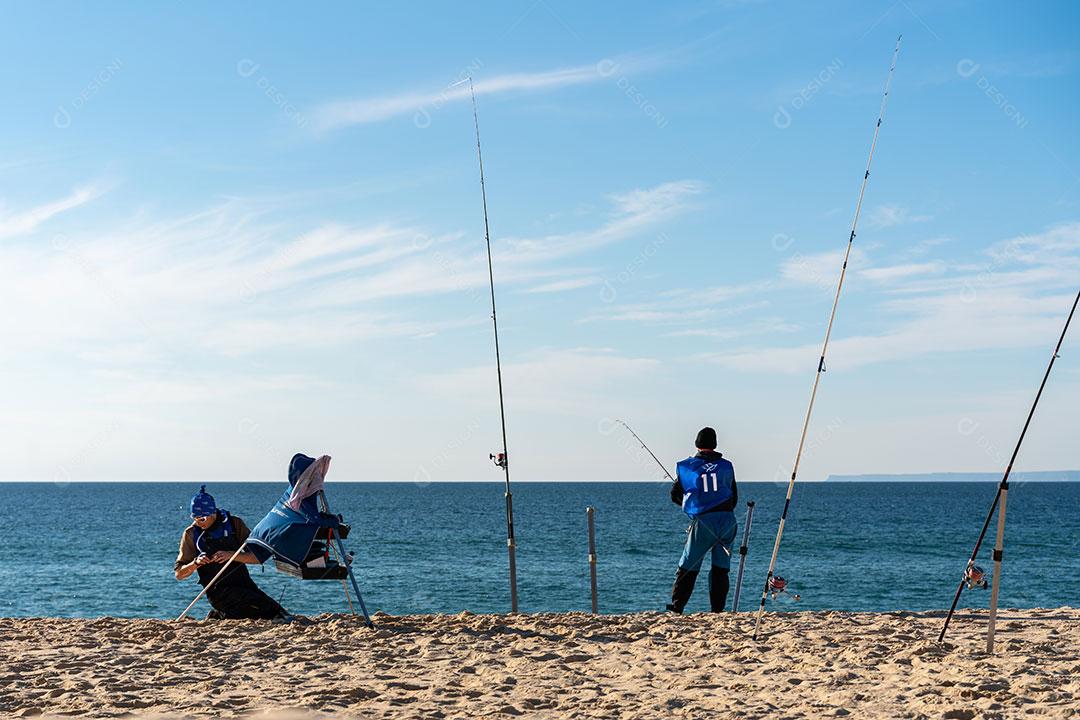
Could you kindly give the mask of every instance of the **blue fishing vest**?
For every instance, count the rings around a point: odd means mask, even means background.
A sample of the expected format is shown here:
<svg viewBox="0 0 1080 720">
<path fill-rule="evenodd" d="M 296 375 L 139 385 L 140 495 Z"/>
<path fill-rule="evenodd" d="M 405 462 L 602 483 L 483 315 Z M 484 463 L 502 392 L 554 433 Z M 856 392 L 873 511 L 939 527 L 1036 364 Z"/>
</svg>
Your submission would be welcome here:
<svg viewBox="0 0 1080 720">
<path fill-rule="evenodd" d="M 683 489 L 682 507 L 689 516 L 693 518 L 729 500 L 732 496 L 732 486 L 734 478 L 733 464 L 723 458 L 713 461 L 697 457 L 691 457 L 677 463 L 677 477 Z"/>
<path fill-rule="evenodd" d="M 194 544 L 199 553 L 210 554 L 218 549 L 222 549 L 220 541 L 228 539 L 233 533 L 233 526 L 229 513 L 225 510 L 219 510 L 220 519 L 212 527 L 205 531 L 194 524 Z"/>
<path fill-rule="evenodd" d="M 220 550 L 234 551 L 241 545 L 228 511 L 219 510 L 220 520 L 206 532 L 194 525 L 194 541 L 197 551 L 202 554 L 210 555 Z M 233 563 L 228 570 L 207 592 L 212 604 L 236 588 L 254 586 L 246 566 L 241 563 Z M 198 582 L 205 587 L 212 581 L 222 567 L 222 563 L 210 563 L 197 566 Z"/>
</svg>

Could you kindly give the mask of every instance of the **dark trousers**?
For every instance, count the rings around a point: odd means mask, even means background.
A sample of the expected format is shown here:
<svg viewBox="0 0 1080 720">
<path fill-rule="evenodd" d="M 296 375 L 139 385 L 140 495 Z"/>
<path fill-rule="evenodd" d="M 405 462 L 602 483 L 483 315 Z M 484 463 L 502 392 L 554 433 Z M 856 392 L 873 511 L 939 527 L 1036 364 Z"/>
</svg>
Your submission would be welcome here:
<svg viewBox="0 0 1080 720">
<path fill-rule="evenodd" d="M 220 588 L 212 588 L 208 596 L 211 605 L 218 613 L 218 617 L 225 619 L 272 619 L 287 615 L 286 611 L 274 600 L 252 583 L 248 585 L 233 585 Z"/>
</svg>

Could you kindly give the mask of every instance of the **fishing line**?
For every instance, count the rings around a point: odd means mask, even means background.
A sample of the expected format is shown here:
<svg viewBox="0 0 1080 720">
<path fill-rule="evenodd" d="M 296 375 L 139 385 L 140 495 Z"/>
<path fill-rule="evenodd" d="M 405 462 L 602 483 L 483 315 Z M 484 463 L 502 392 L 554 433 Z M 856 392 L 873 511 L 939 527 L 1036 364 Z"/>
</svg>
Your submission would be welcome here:
<svg viewBox="0 0 1080 720">
<path fill-rule="evenodd" d="M 675 483 L 675 480 L 663 464 L 658 458 L 637 434 L 633 430 L 631 427 L 622 420 L 617 419 L 614 421 L 621 425 L 629 431 L 634 438 L 638 441 L 642 448 L 646 450 L 652 458 L 662 470 L 669 480 Z"/>
</svg>

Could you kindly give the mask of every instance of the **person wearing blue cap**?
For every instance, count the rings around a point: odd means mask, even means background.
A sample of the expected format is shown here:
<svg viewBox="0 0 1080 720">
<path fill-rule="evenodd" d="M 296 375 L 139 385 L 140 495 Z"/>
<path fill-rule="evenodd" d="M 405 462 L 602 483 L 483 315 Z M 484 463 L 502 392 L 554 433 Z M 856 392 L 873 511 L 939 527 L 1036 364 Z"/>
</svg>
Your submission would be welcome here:
<svg viewBox="0 0 1080 720">
<path fill-rule="evenodd" d="M 199 583 L 206 587 L 248 538 L 250 532 L 243 520 L 218 507 L 204 485 L 192 498 L 190 508 L 192 524 L 184 530 L 174 568 L 176 580 L 183 580 L 197 573 Z M 255 584 L 247 570 L 246 564 L 260 564 L 259 558 L 248 550 L 238 554 L 219 579 L 211 586 L 206 595 L 213 609 L 207 619 L 265 619 L 288 618 L 287 612 Z"/>
</svg>

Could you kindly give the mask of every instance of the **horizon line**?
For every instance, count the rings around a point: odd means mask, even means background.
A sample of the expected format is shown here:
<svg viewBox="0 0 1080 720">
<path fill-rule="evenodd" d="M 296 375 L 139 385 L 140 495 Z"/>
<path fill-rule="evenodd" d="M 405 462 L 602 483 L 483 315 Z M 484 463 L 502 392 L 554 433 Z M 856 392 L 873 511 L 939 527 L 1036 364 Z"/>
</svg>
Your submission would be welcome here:
<svg viewBox="0 0 1080 720">
<path fill-rule="evenodd" d="M 982 479 L 964 479 L 950 480 L 936 479 L 943 475 L 994 475 L 990 473 L 968 472 L 949 472 L 951 473 L 873 474 L 839 475 L 832 479 L 799 479 L 799 483 L 823 484 L 828 483 L 858 484 L 918 482 L 990 483 L 999 481 L 999 476 Z M 0 484 L 49 484 L 59 486 L 97 484 L 184 484 L 188 483 L 205 484 L 276 484 L 288 481 L 284 479 L 232 479 L 198 480 L 168 479 L 122 480 L 81 479 L 63 481 L 34 479 L 26 480 L 0 479 Z M 446 484 L 505 484 L 502 479 L 482 480 L 462 480 L 458 479 L 417 481 L 389 480 L 351 480 L 328 480 L 328 484 L 400 484 L 423 485 Z M 595 480 L 515 480 L 513 484 L 535 484 L 554 483 L 577 484 L 609 484 L 622 483 L 645 484 L 671 484 L 665 477 L 660 479 Z M 1080 470 L 1062 471 L 1029 471 L 1014 473 L 1010 477 L 1032 475 L 1079 474 Z M 739 479 L 738 484 L 787 484 L 787 479 Z M 1055 483 L 1078 483 L 1080 479 L 1060 479 L 1039 478 L 1022 480 L 1026 482 Z M 860 479 L 876 477 L 880 479 Z"/>
</svg>

